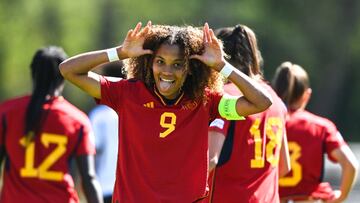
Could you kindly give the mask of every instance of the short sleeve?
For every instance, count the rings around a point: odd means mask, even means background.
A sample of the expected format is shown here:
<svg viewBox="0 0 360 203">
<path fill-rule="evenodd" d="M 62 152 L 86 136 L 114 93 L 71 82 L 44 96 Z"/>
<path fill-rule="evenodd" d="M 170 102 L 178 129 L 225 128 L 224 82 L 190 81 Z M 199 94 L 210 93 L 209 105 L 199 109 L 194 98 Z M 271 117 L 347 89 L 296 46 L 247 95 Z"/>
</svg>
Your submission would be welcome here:
<svg viewBox="0 0 360 203">
<path fill-rule="evenodd" d="M 220 133 L 221 133 L 225 136 L 227 135 L 228 129 L 230 125 L 230 121 L 219 117 L 219 118 L 214 119 L 210 124 L 209 127 L 209 131 L 214 131 Z"/>
<path fill-rule="evenodd" d="M 86 122 L 79 130 L 79 135 L 78 140 L 79 138 L 76 148 L 76 155 L 95 155 L 96 152 L 95 147 L 95 139 L 94 134 L 90 125 L 90 122 Z"/>
<path fill-rule="evenodd" d="M 336 162 L 336 160 L 331 156 L 331 152 L 335 149 L 336 149 L 342 146 L 342 145 L 346 145 L 346 143 L 339 132 L 336 127 L 333 123 L 329 121 L 329 123 L 324 129 L 324 135 L 325 149 L 328 156 L 331 161 Z"/>
<path fill-rule="evenodd" d="M 122 96 L 125 89 L 126 89 L 125 84 L 126 84 L 125 80 L 122 80 L 112 81 L 108 78 L 101 76 L 100 75 L 101 95 L 101 99 L 96 102 L 99 104 L 103 104 L 108 106 L 112 108 L 113 109 L 118 109 L 119 104 L 120 106 Z"/>
</svg>

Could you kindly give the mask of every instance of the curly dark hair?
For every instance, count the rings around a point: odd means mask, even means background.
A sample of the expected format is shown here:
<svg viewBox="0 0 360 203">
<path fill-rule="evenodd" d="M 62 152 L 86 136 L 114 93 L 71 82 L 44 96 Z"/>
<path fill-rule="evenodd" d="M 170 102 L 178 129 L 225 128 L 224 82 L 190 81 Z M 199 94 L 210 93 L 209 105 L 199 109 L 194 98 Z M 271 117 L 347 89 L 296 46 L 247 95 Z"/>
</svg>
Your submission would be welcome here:
<svg viewBox="0 0 360 203">
<path fill-rule="evenodd" d="M 262 60 L 261 54 L 258 48 L 256 37 L 254 32 L 248 27 L 240 24 L 233 27 L 218 28 L 215 32 L 218 38 L 223 41 L 224 46 L 224 50 L 227 56 L 227 59 L 230 63 L 241 71 L 249 76 L 254 75 L 258 75 L 262 76 L 261 66 Z"/>
<path fill-rule="evenodd" d="M 185 67 L 187 74 L 186 80 L 184 82 L 182 89 L 189 98 L 195 100 L 200 99 L 204 101 L 208 99 L 205 93 L 205 88 L 213 92 L 219 92 L 222 87 L 222 80 L 220 74 L 198 60 L 190 59 L 190 56 L 196 54 L 200 54 L 204 51 L 203 40 L 203 33 L 201 29 L 190 26 L 183 26 L 183 27 L 163 25 L 153 25 L 150 33 L 145 40 L 143 48 L 145 49 L 149 49 L 156 53 L 162 44 L 178 45 L 185 60 Z M 155 54 L 145 55 L 138 57 L 129 59 L 126 64 L 128 73 L 128 78 L 134 78 L 143 81 L 148 88 L 152 88 L 155 84 L 152 67 Z"/>
</svg>

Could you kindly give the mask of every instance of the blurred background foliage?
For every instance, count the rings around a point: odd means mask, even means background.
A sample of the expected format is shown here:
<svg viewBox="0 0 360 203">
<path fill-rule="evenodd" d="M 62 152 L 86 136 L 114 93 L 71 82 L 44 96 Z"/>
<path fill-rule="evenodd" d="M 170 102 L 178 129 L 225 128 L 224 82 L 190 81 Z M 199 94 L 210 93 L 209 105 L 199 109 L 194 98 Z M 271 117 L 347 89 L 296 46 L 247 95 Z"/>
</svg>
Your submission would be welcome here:
<svg viewBox="0 0 360 203">
<path fill-rule="evenodd" d="M 305 0 L 250 0 L 246 1 L 236 0 L 193 0 L 189 1 L 149 0 L 66 0 L 60 1 L 50 0 L 0 0 L 0 101 L 31 92 L 29 65 L 34 53 L 37 48 L 51 44 L 62 46 L 70 56 L 83 52 L 111 47 L 120 44 L 128 30 L 141 20 L 145 24 L 149 19 L 155 24 L 187 25 L 201 26 L 207 21 L 212 28 L 231 26 L 239 23 L 247 25 L 254 30 L 257 35 L 265 63 L 264 68 L 265 77 L 270 80 L 276 67 L 285 60 L 289 60 L 302 66 L 309 72 L 313 90 L 313 96 L 308 109 L 316 113 L 329 118 L 336 123 L 346 140 L 351 141 L 360 141 L 360 124 L 360 79 L 360 1 L 354 0 L 319 0 L 315 1 Z M 65 97 L 86 112 L 95 105 L 94 101 L 71 84 L 67 84 L 65 91 Z"/>
</svg>

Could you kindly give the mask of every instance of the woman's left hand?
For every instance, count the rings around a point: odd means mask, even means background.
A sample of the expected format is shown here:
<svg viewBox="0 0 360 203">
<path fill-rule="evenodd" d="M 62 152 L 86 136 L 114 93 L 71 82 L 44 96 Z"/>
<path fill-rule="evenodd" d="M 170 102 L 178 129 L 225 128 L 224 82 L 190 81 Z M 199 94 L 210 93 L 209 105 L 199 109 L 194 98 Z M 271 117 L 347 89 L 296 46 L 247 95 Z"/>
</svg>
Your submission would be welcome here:
<svg viewBox="0 0 360 203">
<path fill-rule="evenodd" d="M 193 55 L 189 58 L 193 59 L 197 59 L 199 60 L 208 66 L 218 71 L 220 71 L 223 66 L 225 65 L 225 61 L 223 51 L 220 43 L 216 37 L 212 29 L 209 28 L 208 23 L 205 23 L 205 24 L 203 28 L 203 35 L 204 51 L 205 52 L 200 55 Z"/>
</svg>

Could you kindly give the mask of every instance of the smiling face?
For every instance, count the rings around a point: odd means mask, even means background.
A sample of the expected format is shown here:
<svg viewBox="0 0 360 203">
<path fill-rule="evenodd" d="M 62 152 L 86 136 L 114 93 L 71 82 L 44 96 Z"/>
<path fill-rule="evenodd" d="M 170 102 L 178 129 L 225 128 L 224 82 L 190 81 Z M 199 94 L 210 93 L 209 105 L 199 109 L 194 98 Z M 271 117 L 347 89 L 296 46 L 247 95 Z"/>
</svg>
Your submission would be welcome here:
<svg viewBox="0 0 360 203">
<path fill-rule="evenodd" d="M 180 50 L 179 45 L 171 45 L 165 43 L 160 46 L 155 55 L 152 66 L 153 70 L 153 74 L 155 81 L 156 87 L 160 94 L 167 99 L 175 99 L 180 93 L 181 88 L 186 78 L 187 72 L 186 70 L 184 57 Z"/>
</svg>

